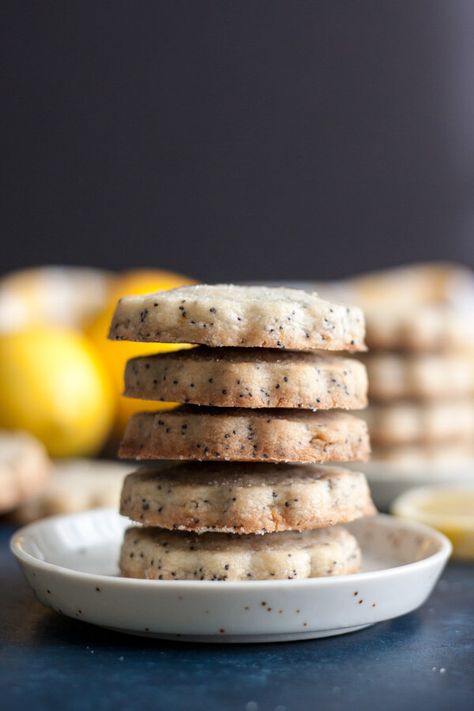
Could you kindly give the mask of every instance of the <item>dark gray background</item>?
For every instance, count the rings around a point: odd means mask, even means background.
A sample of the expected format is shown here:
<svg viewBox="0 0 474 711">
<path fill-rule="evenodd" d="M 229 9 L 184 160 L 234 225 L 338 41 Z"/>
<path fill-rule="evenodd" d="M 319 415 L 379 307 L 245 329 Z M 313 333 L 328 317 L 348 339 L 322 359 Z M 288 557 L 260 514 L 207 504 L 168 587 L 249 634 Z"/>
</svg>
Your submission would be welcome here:
<svg viewBox="0 0 474 711">
<path fill-rule="evenodd" d="M 58 2 L 1 2 L 2 104 L 1 271 L 44 262 L 91 264 L 119 268 L 149 265 L 179 270 L 207 280 L 274 278 L 329 278 L 384 265 L 429 258 L 451 258 L 474 264 L 474 8 L 473 0 L 270 0 Z"/>
</svg>

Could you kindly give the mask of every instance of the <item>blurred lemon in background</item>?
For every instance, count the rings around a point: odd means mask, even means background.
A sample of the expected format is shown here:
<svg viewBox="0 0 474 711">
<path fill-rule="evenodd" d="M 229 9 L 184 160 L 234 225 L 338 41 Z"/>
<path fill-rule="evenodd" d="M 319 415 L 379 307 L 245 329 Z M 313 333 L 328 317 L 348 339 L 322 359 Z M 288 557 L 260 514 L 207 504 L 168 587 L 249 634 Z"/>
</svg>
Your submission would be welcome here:
<svg viewBox="0 0 474 711">
<path fill-rule="evenodd" d="M 0 280 L 0 427 L 28 430 L 44 442 L 52 456 L 84 456 L 96 454 L 102 447 L 113 430 L 115 437 L 120 436 L 130 415 L 139 410 L 170 408 L 175 404 L 135 400 L 122 397 L 125 362 L 133 356 L 182 349 L 190 346 L 167 344 L 146 344 L 108 341 L 107 337 L 111 319 L 118 299 L 127 295 L 138 295 L 171 289 L 196 282 L 184 276 L 170 272 L 152 269 L 139 269 L 117 275 L 96 269 L 46 266 L 8 274 Z"/>
<path fill-rule="evenodd" d="M 86 333 L 91 339 L 98 350 L 114 382 L 116 395 L 116 434 L 120 436 L 129 417 L 135 412 L 147 410 L 169 409 L 175 406 L 175 403 L 168 403 L 130 399 L 122 396 L 124 385 L 124 371 L 127 360 L 136 356 L 183 349 L 191 346 L 179 344 L 143 343 L 106 340 L 117 301 L 124 296 L 133 295 L 139 295 L 172 289 L 181 286 L 196 283 L 185 276 L 166 271 L 138 269 L 119 275 L 111 287 L 107 304 L 104 309 L 92 322 L 86 329 Z"/>
<path fill-rule="evenodd" d="M 69 329 L 40 326 L 32 326 L 13 332 L 0 334 L 0 427 L 29 431 L 43 442 L 52 456 L 60 457 L 95 455 L 103 444 L 110 430 L 114 415 L 114 394 L 110 377 L 94 347 L 82 334 Z"/>
</svg>

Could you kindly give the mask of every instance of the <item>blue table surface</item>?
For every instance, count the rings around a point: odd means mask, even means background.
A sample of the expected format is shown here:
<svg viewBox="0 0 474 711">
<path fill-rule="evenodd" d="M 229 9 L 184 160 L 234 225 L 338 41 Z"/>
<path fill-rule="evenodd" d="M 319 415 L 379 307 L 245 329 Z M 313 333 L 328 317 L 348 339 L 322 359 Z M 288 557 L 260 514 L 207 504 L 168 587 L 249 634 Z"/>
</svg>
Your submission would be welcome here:
<svg viewBox="0 0 474 711">
<path fill-rule="evenodd" d="M 58 615 L 44 607 L 34 598 L 8 548 L 8 539 L 14 529 L 0 523 L 0 709 L 65 709 L 154 709 L 206 711 L 290 711 L 304 709 L 425 709 L 450 709 L 454 711 L 474 708 L 474 565 L 456 563 L 449 566 L 429 601 L 415 613 L 351 634 L 318 640 L 260 645 L 203 645 L 166 642 L 118 634 Z"/>
</svg>

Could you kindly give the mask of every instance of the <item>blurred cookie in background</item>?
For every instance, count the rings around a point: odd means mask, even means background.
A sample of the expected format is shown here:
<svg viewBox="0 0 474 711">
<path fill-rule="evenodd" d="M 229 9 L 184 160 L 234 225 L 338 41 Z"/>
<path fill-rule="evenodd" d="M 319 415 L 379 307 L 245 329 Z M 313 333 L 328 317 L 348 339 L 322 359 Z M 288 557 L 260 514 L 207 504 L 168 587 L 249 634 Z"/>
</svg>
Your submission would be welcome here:
<svg viewBox="0 0 474 711">
<path fill-rule="evenodd" d="M 14 512 L 13 517 L 19 523 L 27 523 L 51 515 L 75 512 L 96 508 L 107 507 L 118 508 L 120 500 L 120 494 L 124 478 L 131 471 L 131 467 L 124 463 L 110 461 L 79 459 L 73 459 L 55 463 L 51 476 L 43 490 L 39 495 L 27 501 Z"/>
<path fill-rule="evenodd" d="M 412 265 L 356 277 L 348 282 L 354 301 L 365 309 L 369 355 L 364 356 L 369 378 L 369 409 L 364 413 L 374 446 L 370 464 L 364 468 L 369 480 L 376 505 L 386 510 L 393 498 L 410 487 L 435 482 L 474 479 L 474 276 L 471 270 L 461 265 L 445 263 Z"/>
<path fill-rule="evenodd" d="M 111 273 L 91 268 L 56 266 L 46 266 L 9 273 L 0 280 L 0 331 L 14 331 L 33 326 L 51 326 L 81 329 L 104 308 L 115 277 Z"/>
<path fill-rule="evenodd" d="M 397 401 L 381 404 L 372 404 L 361 416 L 367 421 L 373 446 L 388 446 L 414 444 L 422 446 L 427 444 L 457 442 L 469 443 L 473 441 L 474 435 L 474 403 L 472 398 L 452 401 L 432 401 L 428 403 L 420 403 L 413 401 Z"/>
<path fill-rule="evenodd" d="M 351 279 L 346 283 L 363 309 L 372 312 L 383 308 L 402 311 L 414 305 L 421 306 L 445 305 L 455 308 L 461 307 L 468 301 L 472 302 L 474 295 L 473 275 L 471 270 L 463 265 L 446 262 L 434 262 L 414 264 L 359 275 Z"/>
<path fill-rule="evenodd" d="M 474 278 L 471 270 L 461 265 L 446 263 L 433 263 L 406 266 L 359 276 L 349 281 L 349 286 L 354 295 L 354 299 L 364 310 L 366 317 L 366 341 L 370 350 L 431 353 L 458 352 L 472 352 L 474 348 L 474 320 L 471 316 L 474 308 Z"/>
<path fill-rule="evenodd" d="M 37 439 L 24 432 L 9 432 L 1 430 L 0 435 L 0 513 L 7 513 L 19 506 L 25 504 L 41 492 L 46 486 L 51 473 L 52 465 L 45 448 Z"/>
<path fill-rule="evenodd" d="M 372 352 L 364 358 L 369 380 L 369 396 L 373 401 L 386 402 L 401 399 L 424 401 L 430 401 L 440 399 L 449 399 L 474 395 L 474 358 L 472 354 L 464 353 L 422 354 L 379 352 Z"/>
<path fill-rule="evenodd" d="M 384 463 L 387 467 L 391 466 L 400 471 L 425 471 L 430 473 L 430 478 L 434 480 L 438 478 L 440 471 L 461 470 L 469 472 L 469 467 L 465 465 L 470 461 L 474 462 L 474 444 L 471 439 L 467 441 L 439 442 L 423 444 L 401 444 L 389 446 L 376 446 L 372 448 L 372 465 L 376 462 Z"/>
</svg>

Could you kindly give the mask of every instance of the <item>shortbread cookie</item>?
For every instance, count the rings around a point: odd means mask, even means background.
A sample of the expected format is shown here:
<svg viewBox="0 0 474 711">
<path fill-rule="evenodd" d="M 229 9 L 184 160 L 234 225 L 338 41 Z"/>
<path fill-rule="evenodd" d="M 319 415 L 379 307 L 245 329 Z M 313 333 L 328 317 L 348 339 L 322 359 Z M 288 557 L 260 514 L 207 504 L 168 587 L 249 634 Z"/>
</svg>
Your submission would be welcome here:
<svg viewBox="0 0 474 711">
<path fill-rule="evenodd" d="M 474 285 L 472 271 L 467 267 L 445 262 L 431 262 L 429 263 L 419 263 L 372 272 L 353 277 L 346 284 L 352 291 L 349 302 L 360 304 L 364 310 L 376 307 L 409 309 L 416 305 L 457 304 L 472 300 L 474 293 Z"/>
<path fill-rule="evenodd" d="M 368 423 L 372 442 L 377 444 L 386 445 L 432 442 L 455 440 L 461 441 L 471 438 L 474 434 L 474 404 L 470 401 L 457 401 L 453 402 L 436 402 L 425 404 L 419 404 L 408 402 L 402 402 L 389 405 L 372 405 L 362 414 Z"/>
<path fill-rule="evenodd" d="M 363 365 L 354 359 L 315 353 L 295 353 L 269 349 L 254 349 L 210 348 L 202 346 L 191 350 L 135 358 L 128 361 L 125 373 L 125 395 L 135 398 L 225 407 L 329 409 L 358 409 L 367 405 L 367 374 Z"/>
<path fill-rule="evenodd" d="M 57 461 L 54 465 L 52 475 L 39 495 L 27 502 L 16 510 L 14 516 L 15 520 L 24 523 L 48 516 L 63 513 L 70 513 L 100 507 L 111 507 L 115 508 L 119 505 L 121 488 L 126 474 L 130 472 L 131 467 L 122 462 L 84 459 L 73 459 L 69 460 Z"/>
<path fill-rule="evenodd" d="M 446 442 L 439 444 L 435 443 L 420 445 L 403 445 L 383 447 L 378 447 L 372 451 L 371 463 L 372 467 L 377 461 L 381 461 L 398 465 L 414 467 L 425 467 L 430 464 L 437 465 L 446 465 L 449 469 L 474 461 L 474 443 L 469 442 Z"/>
<path fill-rule="evenodd" d="M 147 459 L 300 462 L 358 461 L 366 459 L 370 450 L 367 429 L 364 421 L 343 412 L 322 411 L 315 413 L 290 410 L 258 410 L 194 407 L 190 406 L 167 412 L 142 412 L 133 415 L 128 422 L 119 452 L 121 458 Z"/>
<path fill-rule="evenodd" d="M 134 527 L 126 531 L 120 557 L 120 568 L 122 575 L 129 577 L 164 580 L 205 580 L 224 581 L 280 579 L 298 579 L 356 573 L 360 569 L 361 555 L 357 540 L 341 526 L 298 533 L 294 532 L 270 533 L 264 536 L 211 533 L 196 534 L 176 531 L 169 532 L 158 528 L 140 528 Z"/>
<path fill-rule="evenodd" d="M 112 322 L 109 337 L 114 340 L 121 340 L 202 344 L 216 347 L 220 346 L 274 348 L 308 351 L 319 349 L 334 350 L 364 351 L 364 313 L 357 307 L 347 307 L 322 300 L 317 294 L 289 288 L 251 287 L 228 285 L 196 285 L 143 296 L 130 296 L 119 300 Z"/>
<path fill-rule="evenodd" d="M 51 468 L 51 464 L 44 447 L 40 442 L 27 433 L 2 431 L 0 435 L 0 512 L 3 513 L 11 510 L 38 494 L 47 484 Z"/>
<path fill-rule="evenodd" d="M 471 312 L 465 312 L 446 306 L 439 305 L 435 306 L 423 306 L 400 309 L 373 309 L 365 311 L 367 327 L 367 343 L 370 349 L 382 349 L 399 351 L 426 352 L 442 352 L 462 350 L 472 350 L 474 346 L 474 322 L 471 317 Z"/>
<path fill-rule="evenodd" d="M 375 512 L 365 477 L 362 473 L 340 468 L 309 465 L 289 465 L 246 463 L 197 463 L 175 464 L 165 463 L 142 469 L 127 476 L 121 495 L 121 513 L 146 526 L 202 532 L 209 531 L 262 534 L 277 531 L 314 529 L 347 522 Z"/>
<path fill-rule="evenodd" d="M 377 353 L 368 355 L 365 361 L 369 376 L 369 391 L 371 399 L 384 400 L 419 398 L 424 399 L 451 399 L 459 396 L 464 397 L 474 392 L 474 356 L 455 354 L 429 354 L 407 355 Z"/>
</svg>

